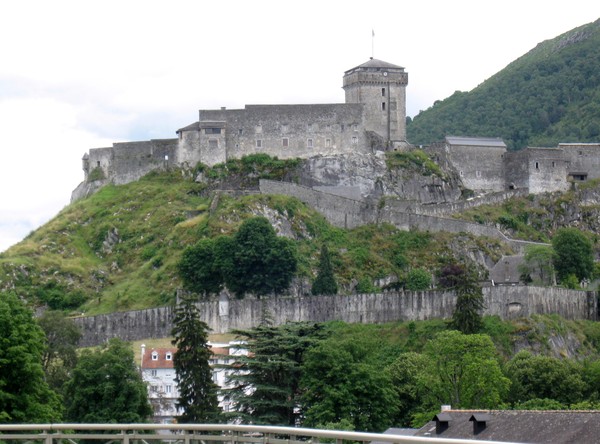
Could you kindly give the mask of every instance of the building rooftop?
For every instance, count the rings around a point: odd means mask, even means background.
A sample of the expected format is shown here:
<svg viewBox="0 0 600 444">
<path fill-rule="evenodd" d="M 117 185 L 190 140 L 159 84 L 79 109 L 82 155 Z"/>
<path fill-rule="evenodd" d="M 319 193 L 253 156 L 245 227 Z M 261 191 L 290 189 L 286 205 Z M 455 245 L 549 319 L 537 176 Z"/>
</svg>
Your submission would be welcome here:
<svg viewBox="0 0 600 444">
<path fill-rule="evenodd" d="M 471 137 L 456 136 L 447 136 L 445 139 L 447 144 L 454 145 L 479 146 L 484 146 L 501 147 L 506 148 L 506 145 L 502 139 L 498 138 Z"/>
<path fill-rule="evenodd" d="M 385 69 L 404 70 L 404 67 L 392 64 L 378 59 L 371 58 L 368 61 L 344 72 L 347 74 L 352 71 L 360 69 L 381 69 L 381 68 Z"/>
<path fill-rule="evenodd" d="M 436 431 L 436 417 L 420 429 L 414 436 L 454 439 L 473 439 L 487 441 L 551 444 L 574 443 L 588 443 L 597 442 L 600 435 L 600 411 L 535 411 L 513 410 L 448 410 L 443 412 L 447 417 L 447 427 L 437 428 L 441 432 Z"/>
</svg>

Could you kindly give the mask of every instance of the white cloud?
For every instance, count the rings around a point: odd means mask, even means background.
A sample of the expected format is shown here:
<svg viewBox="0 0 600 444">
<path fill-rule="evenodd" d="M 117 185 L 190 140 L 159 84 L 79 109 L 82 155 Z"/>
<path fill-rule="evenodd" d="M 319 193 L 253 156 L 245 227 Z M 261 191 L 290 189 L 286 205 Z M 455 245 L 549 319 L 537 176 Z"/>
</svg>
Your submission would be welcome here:
<svg viewBox="0 0 600 444">
<path fill-rule="evenodd" d="M 374 57 L 405 66 L 410 76 L 407 92 L 408 115 L 412 115 L 459 90 L 468 91 L 541 42 L 600 17 L 600 4 L 582 0 L 571 0 L 569 4 L 556 0 L 486 2 L 431 0 L 409 2 L 376 0 L 367 3 L 351 0 L 286 2 L 271 0 L 229 0 L 220 2 L 137 0 L 53 0 L 2 1 L 0 20 L 0 161 L 0 251 L 57 213 L 69 200 L 71 191 L 83 178 L 79 159 L 91 147 L 108 146 L 114 141 L 175 137 L 175 130 L 196 120 L 198 108 L 238 107 L 255 103 L 316 103 L 343 102 L 342 72 L 366 61 L 372 52 L 371 29 L 375 30 Z"/>
</svg>

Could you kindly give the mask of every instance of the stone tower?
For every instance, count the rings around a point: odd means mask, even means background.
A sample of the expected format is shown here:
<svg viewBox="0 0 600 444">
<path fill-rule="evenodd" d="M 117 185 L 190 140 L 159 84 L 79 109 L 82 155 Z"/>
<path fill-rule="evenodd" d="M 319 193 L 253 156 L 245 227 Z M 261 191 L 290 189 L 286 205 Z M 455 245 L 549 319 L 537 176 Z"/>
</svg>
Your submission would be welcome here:
<svg viewBox="0 0 600 444">
<path fill-rule="evenodd" d="M 402 67 L 372 58 L 369 61 L 345 72 L 343 82 L 346 103 L 360 103 L 365 105 L 365 129 L 376 132 L 383 138 L 390 143 L 406 141 L 406 86 L 408 82 L 408 75 Z"/>
</svg>

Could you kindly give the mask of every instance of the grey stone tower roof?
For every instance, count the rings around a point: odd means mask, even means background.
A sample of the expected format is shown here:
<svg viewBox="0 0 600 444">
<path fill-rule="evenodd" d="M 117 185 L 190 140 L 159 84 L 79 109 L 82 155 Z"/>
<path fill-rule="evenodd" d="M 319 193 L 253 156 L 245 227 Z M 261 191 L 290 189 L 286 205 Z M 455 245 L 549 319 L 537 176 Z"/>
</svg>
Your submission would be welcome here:
<svg viewBox="0 0 600 444">
<path fill-rule="evenodd" d="M 377 68 L 382 69 L 380 68 L 391 69 L 397 69 L 404 70 L 404 67 L 396 65 L 377 59 L 372 58 L 366 62 L 351 69 L 346 71 L 345 74 L 355 70 L 363 68 Z"/>
</svg>

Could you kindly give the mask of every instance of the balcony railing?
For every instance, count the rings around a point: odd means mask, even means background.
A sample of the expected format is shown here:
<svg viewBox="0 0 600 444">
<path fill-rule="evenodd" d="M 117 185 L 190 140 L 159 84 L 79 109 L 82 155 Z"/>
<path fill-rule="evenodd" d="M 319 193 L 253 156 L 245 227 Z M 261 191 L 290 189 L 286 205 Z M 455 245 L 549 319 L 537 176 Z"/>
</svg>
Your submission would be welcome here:
<svg viewBox="0 0 600 444">
<path fill-rule="evenodd" d="M 428 437 L 419 437 L 385 434 L 324 430 L 303 428 L 225 424 L 9 424 L 0 424 L 0 441 L 26 444 L 41 443 L 46 444 L 75 443 L 79 440 L 96 440 L 100 443 L 145 444 L 160 442 L 167 442 L 171 444 L 266 444 L 371 443 L 375 442 L 383 444 L 389 443 L 408 444 L 427 443 L 450 444 L 473 444 L 477 443 L 500 444 L 500 442 Z"/>
</svg>

